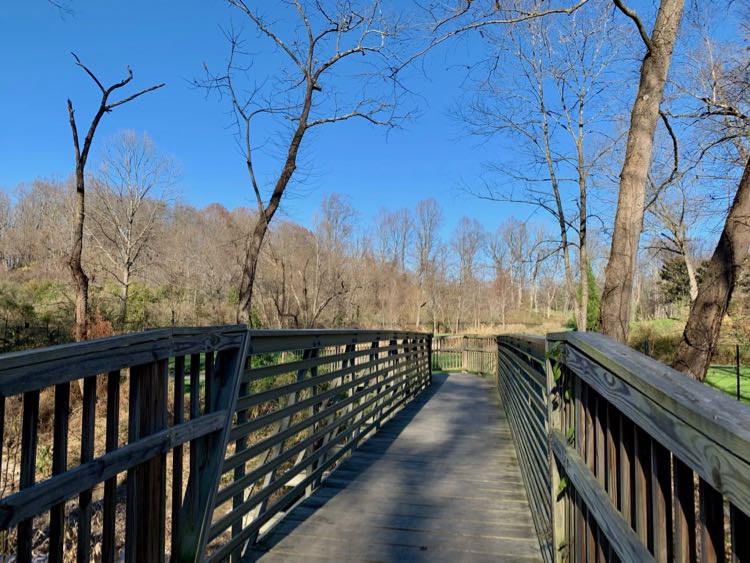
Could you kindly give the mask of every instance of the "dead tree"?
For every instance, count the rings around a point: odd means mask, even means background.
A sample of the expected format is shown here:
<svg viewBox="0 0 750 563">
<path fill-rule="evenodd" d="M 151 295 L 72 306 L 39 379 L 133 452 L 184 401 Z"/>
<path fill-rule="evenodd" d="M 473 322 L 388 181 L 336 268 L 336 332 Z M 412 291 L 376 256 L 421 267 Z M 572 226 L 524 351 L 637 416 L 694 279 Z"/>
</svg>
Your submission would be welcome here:
<svg viewBox="0 0 750 563">
<path fill-rule="evenodd" d="M 624 160 L 620 178 L 619 194 L 610 254 L 605 273 L 605 281 L 601 305 L 601 324 L 602 332 L 621 342 L 625 342 L 628 336 L 634 275 L 638 250 L 643 224 L 647 181 L 652 159 L 654 137 L 660 114 L 660 107 L 684 6 L 684 0 L 661 0 L 653 30 L 649 37 L 638 15 L 623 4 L 621 0 L 613 0 L 618 9 L 634 21 L 647 49 L 641 65 L 640 82 L 632 110 Z"/>
<path fill-rule="evenodd" d="M 360 118 L 375 125 L 393 127 L 399 117 L 395 114 L 397 83 L 392 72 L 393 65 L 388 50 L 391 40 L 401 29 L 383 16 L 379 0 L 366 7 L 354 3 L 291 0 L 281 3 L 294 15 L 292 23 L 300 33 L 285 40 L 283 22 L 273 23 L 243 0 L 227 0 L 229 4 L 243 14 L 252 28 L 276 50 L 281 59 L 273 74 L 246 88 L 239 83 L 250 68 L 241 65 L 239 60 L 244 54 L 241 36 L 233 31 L 225 33 L 230 46 L 230 52 L 224 74 L 213 74 L 206 68 L 206 77 L 195 81 L 195 85 L 227 97 L 230 101 L 251 187 L 257 204 L 257 221 L 246 239 L 236 320 L 250 320 L 253 290 L 261 250 L 271 222 L 297 170 L 300 150 L 307 133 L 318 126 Z M 256 170 L 255 154 L 269 139 L 257 140 L 259 132 L 256 121 L 267 117 L 275 143 L 281 136 L 282 163 L 269 185 L 265 186 Z M 353 98 L 344 94 L 339 85 L 348 81 L 362 86 Z"/>
<path fill-rule="evenodd" d="M 83 69 L 95 83 L 101 92 L 100 104 L 91 122 L 81 148 L 72 100 L 68 99 L 67 103 L 70 125 L 73 139 L 75 162 L 75 176 L 76 190 L 74 208 L 73 234 L 68 265 L 73 279 L 75 292 L 75 317 L 74 336 L 77 341 L 86 339 L 88 332 L 89 308 L 89 279 L 82 265 L 83 241 L 85 214 L 85 167 L 96 130 L 103 116 L 118 107 L 144 94 L 163 87 L 163 83 L 152 86 L 112 103 L 109 98 L 113 92 L 126 86 L 133 78 L 132 70 L 128 67 L 126 78 L 106 88 L 93 72 L 81 62 L 79 58 L 73 53 L 76 65 Z"/>
</svg>

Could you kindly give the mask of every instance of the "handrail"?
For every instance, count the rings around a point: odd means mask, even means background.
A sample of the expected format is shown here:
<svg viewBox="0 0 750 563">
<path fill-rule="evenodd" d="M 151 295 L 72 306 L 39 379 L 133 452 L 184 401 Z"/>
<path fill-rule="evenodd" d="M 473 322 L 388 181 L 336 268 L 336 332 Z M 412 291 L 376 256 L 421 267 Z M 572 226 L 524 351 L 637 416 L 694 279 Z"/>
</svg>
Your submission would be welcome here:
<svg viewBox="0 0 750 563">
<path fill-rule="evenodd" d="M 241 326 L 164 329 L 0 355 L 0 557 L 25 562 L 43 553 L 56 562 L 75 554 L 78 560 L 89 560 L 95 545 L 100 544 L 102 561 L 113 561 L 124 555 L 126 561 L 192 560 L 219 560 L 238 554 L 288 508 L 315 489 L 339 462 L 430 383 L 430 335 L 401 331 L 318 330 L 290 331 L 247 330 Z"/>
<path fill-rule="evenodd" d="M 723 561 L 730 551 L 736 562 L 750 559 L 750 410 L 722 394 L 604 336 L 591 333 L 561 333 L 548 336 L 549 427 L 552 454 L 550 467 L 554 541 L 559 558 L 580 561 L 597 557 L 622 560 L 695 561 L 699 550 L 703 561 Z M 729 529 L 729 542 L 725 542 L 725 529 Z M 725 501 L 730 507 L 726 518 L 724 508 Z"/>
</svg>

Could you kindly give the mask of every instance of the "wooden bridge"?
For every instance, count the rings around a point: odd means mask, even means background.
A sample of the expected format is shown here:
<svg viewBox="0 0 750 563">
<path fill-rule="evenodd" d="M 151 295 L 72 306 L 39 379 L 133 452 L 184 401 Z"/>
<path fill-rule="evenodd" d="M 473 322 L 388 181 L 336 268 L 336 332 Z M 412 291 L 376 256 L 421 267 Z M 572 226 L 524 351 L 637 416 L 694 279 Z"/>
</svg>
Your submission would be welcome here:
<svg viewBox="0 0 750 563">
<path fill-rule="evenodd" d="M 440 338 L 421 333 L 378 331 L 249 331 L 240 327 L 159 330 L 0 356 L 0 561 L 106 561 L 399 560 L 690 561 L 750 561 L 750 411 L 738 403 L 598 334 L 563 333 L 541 338 L 519 336 Z"/>
</svg>

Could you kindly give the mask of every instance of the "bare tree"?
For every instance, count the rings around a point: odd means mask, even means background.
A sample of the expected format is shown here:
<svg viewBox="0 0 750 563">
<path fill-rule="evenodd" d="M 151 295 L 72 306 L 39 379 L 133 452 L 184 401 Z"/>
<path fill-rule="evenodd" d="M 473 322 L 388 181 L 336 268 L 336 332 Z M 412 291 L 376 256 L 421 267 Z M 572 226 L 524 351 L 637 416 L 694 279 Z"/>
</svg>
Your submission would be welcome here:
<svg viewBox="0 0 750 563">
<path fill-rule="evenodd" d="M 106 88 L 96 75 L 73 54 L 77 66 L 83 69 L 94 82 L 101 92 L 100 104 L 89 126 L 81 147 L 72 100 L 68 99 L 67 105 L 74 146 L 76 190 L 74 211 L 73 234 L 70 255 L 68 263 L 75 287 L 75 319 L 74 336 L 77 341 L 87 339 L 89 315 L 89 279 L 82 265 L 84 224 L 86 215 L 85 196 L 85 169 L 95 132 L 103 116 L 117 107 L 129 102 L 144 94 L 163 87 L 163 83 L 147 88 L 114 102 L 110 101 L 111 94 L 125 86 L 133 79 L 133 74 L 128 66 L 126 78 Z"/>
<path fill-rule="evenodd" d="M 258 219 L 246 241 L 237 315 L 238 319 L 249 320 L 259 256 L 271 222 L 298 167 L 299 153 L 306 133 L 319 126 L 360 118 L 374 125 L 393 127 L 397 120 L 395 109 L 396 99 L 389 52 L 390 43 L 399 32 L 399 26 L 384 16 L 379 0 L 366 7 L 352 1 L 344 3 L 296 0 L 285 1 L 281 3 L 293 16 L 285 22 L 273 22 L 243 0 L 227 0 L 282 58 L 274 66 L 274 74 L 245 88 L 240 83 L 250 69 L 239 61 L 244 56 L 242 38 L 234 31 L 226 33 L 230 52 L 224 72 L 216 75 L 208 71 L 205 79 L 195 81 L 197 85 L 226 96 L 230 101 L 250 182 L 257 205 Z M 258 139 L 257 119 L 277 120 L 271 138 L 284 138 L 281 170 L 271 175 L 270 189 L 265 187 L 260 174 L 256 173 L 255 154 L 266 142 Z M 353 96 L 340 86 L 353 80 L 360 86 Z"/>
<path fill-rule="evenodd" d="M 451 244 L 459 263 L 457 297 L 458 302 L 456 310 L 455 332 L 460 332 L 462 324 L 464 308 L 468 300 L 470 301 L 476 314 L 477 294 L 476 290 L 477 272 L 476 262 L 479 251 L 483 248 L 485 233 L 483 228 L 477 220 L 462 216 L 454 232 Z M 477 323 L 477 318 L 475 313 L 475 326 Z"/>
<path fill-rule="evenodd" d="M 696 299 L 698 292 L 698 282 L 689 233 L 690 227 L 698 220 L 698 211 L 702 205 L 694 198 L 690 198 L 687 186 L 682 182 L 674 192 L 673 197 L 665 193 L 658 197 L 648 209 L 654 220 L 653 230 L 657 232 L 656 240 L 648 246 L 657 252 L 679 258 L 684 262 L 688 276 L 691 303 Z"/>
<path fill-rule="evenodd" d="M 11 224 L 11 212 L 10 199 L 4 192 L 0 191 L 0 261 L 7 271 L 9 268 L 8 257 L 8 236 Z"/>
<path fill-rule="evenodd" d="M 490 42 L 496 51 L 477 85 L 479 96 L 458 112 L 473 134 L 486 135 L 508 134 L 520 145 L 511 162 L 492 162 L 489 167 L 491 174 L 481 189 L 469 188 L 470 193 L 484 199 L 529 205 L 549 214 L 557 225 L 568 299 L 576 304 L 577 329 L 586 330 L 587 277 L 588 267 L 587 234 L 589 215 L 589 187 L 602 158 L 611 151 L 614 143 L 607 132 L 613 117 L 612 91 L 615 83 L 608 73 L 616 51 L 605 48 L 608 42 L 618 42 L 621 30 L 612 24 L 609 12 L 591 6 L 590 10 L 573 13 L 562 25 L 550 20 L 532 19 L 511 27 L 498 39 Z M 578 257 L 578 284 L 570 256 L 577 247 Z M 541 174 L 531 176 L 528 170 L 543 170 Z"/>
<path fill-rule="evenodd" d="M 434 314 L 434 301 L 435 297 L 429 289 L 436 273 L 436 257 L 439 241 L 437 232 L 442 220 L 442 212 L 438 202 L 432 198 L 418 201 L 416 208 L 416 224 L 415 228 L 416 234 L 415 238 L 416 244 L 417 281 L 419 292 L 416 319 L 416 329 L 420 330 L 422 317 L 422 309 L 432 301 L 433 305 L 431 308 Z"/>
<path fill-rule="evenodd" d="M 139 136 L 132 131 L 124 131 L 112 140 L 106 148 L 100 171 L 93 184 L 88 230 L 103 259 L 102 268 L 119 284 L 120 312 L 120 323 L 126 323 L 130 287 L 134 276 L 141 275 L 153 248 L 154 236 L 159 225 L 176 178 L 176 167 L 170 159 L 160 154 L 149 137 L 145 135 Z"/>
<path fill-rule="evenodd" d="M 622 0 L 613 0 L 616 7 L 634 22 L 647 50 L 641 65 L 640 82 L 631 114 L 630 124 L 621 174 L 616 215 L 609 259 L 605 273 L 605 281 L 601 306 L 601 322 L 602 332 L 619 341 L 625 342 L 628 336 L 634 275 L 643 223 L 648 175 L 651 167 L 654 137 L 660 114 L 660 107 L 684 6 L 684 0 L 661 0 L 652 32 L 650 37 L 637 14 L 623 4 Z"/>
<path fill-rule="evenodd" d="M 413 236 L 414 226 L 410 213 L 407 209 L 392 211 L 381 209 L 376 218 L 376 228 L 378 247 L 381 260 L 391 263 L 399 272 L 405 272 L 407 251 Z"/>
</svg>

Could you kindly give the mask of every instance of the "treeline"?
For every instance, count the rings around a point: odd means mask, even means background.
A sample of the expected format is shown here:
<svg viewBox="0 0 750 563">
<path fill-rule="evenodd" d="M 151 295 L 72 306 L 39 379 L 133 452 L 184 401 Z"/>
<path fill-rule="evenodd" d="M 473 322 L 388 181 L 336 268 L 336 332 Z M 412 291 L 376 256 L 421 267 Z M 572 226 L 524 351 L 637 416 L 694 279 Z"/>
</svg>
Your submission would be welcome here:
<svg viewBox="0 0 750 563">
<path fill-rule="evenodd" d="M 331 194 L 324 198 L 309 227 L 287 220 L 273 223 L 261 255 L 252 325 L 275 328 L 350 327 L 414 328 L 442 332 L 555 328 L 565 324 L 574 327 L 574 301 L 565 286 L 559 243 L 542 225 L 511 219 L 490 232 L 474 219 L 463 217 L 450 232 L 441 204 L 433 198 L 419 201 L 413 209 L 382 210 L 367 224 L 345 195 Z M 216 203 L 200 209 L 176 199 L 176 165 L 159 153 L 149 138 L 126 131 L 110 142 L 101 165 L 90 179 L 91 189 L 85 228 L 84 263 L 91 279 L 93 336 L 160 326 L 235 323 L 246 242 L 255 225 L 258 213 L 245 208 L 230 210 Z M 0 192 L 0 335 L 8 348 L 69 338 L 74 317 L 74 293 L 67 265 L 72 216 L 74 183 L 37 180 L 19 186 L 11 193 Z M 635 305 L 638 318 L 676 316 L 689 304 L 688 277 L 681 259 L 663 260 L 658 252 L 645 254 L 639 272 Z M 607 247 L 593 244 L 588 279 L 588 325 L 597 326 L 601 267 Z"/>
<path fill-rule="evenodd" d="M 279 328 L 332 327 L 412 327 L 440 331 L 476 330 L 516 322 L 559 322 L 572 308 L 558 282 L 560 262 L 543 228 L 512 219 L 493 232 L 487 232 L 477 221 L 463 217 L 453 232 L 443 237 L 445 216 L 435 199 L 421 200 L 414 209 L 381 210 L 370 224 L 363 225 L 360 215 L 344 195 L 327 195 L 309 228 L 288 220 L 274 223 L 261 255 L 252 325 Z M 159 326 L 234 323 L 238 314 L 238 292 L 247 235 L 253 228 L 258 214 L 244 208 L 229 210 L 216 203 L 200 209 L 169 197 L 168 182 L 154 182 L 150 190 L 124 189 L 126 185 L 98 175 L 93 178 L 85 229 L 84 262 L 91 279 L 92 336 Z M 0 257 L 3 273 L 0 283 L 0 322 L 7 326 L 55 326 L 69 331 L 73 321 L 74 294 L 66 262 L 71 230 L 72 183 L 37 180 L 17 187 L 12 194 L 0 194 Z M 147 138 L 124 135 L 136 150 L 152 154 L 155 150 Z"/>
</svg>

